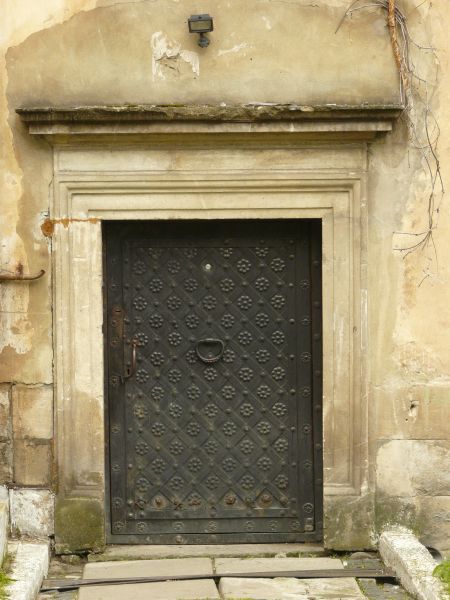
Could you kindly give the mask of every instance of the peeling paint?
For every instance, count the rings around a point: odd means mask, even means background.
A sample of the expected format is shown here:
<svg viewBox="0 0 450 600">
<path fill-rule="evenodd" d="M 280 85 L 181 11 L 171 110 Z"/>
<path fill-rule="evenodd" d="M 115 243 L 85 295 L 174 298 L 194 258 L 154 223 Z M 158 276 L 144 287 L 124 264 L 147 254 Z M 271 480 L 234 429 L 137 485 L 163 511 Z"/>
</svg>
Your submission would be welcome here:
<svg viewBox="0 0 450 600">
<path fill-rule="evenodd" d="M 199 58 L 198 53 L 182 49 L 180 44 L 171 40 L 162 32 L 158 31 L 153 34 L 151 39 L 152 51 L 152 66 L 153 80 L 165 79 L 169 76 L 168 71 L 173 70 L 178 76 L 180 73 L 180 62 L 190 67 L 194 75 L 198 77 L 200 73 Z"/>
<path fill-rule="evenodd" d="M 15 285 L 11 282 L 5 282 L 0 285 L 0 330 L 2 334 L 0 338 L 0 353 L 9 346 L 19 354 L 26 354 L 31 348 L 34 330 L 27 316 L 29 305 L 29 286 Z M 3 236 L 0 243 L 0 259 L 1 271 L 20 274 L 28 264 L 27 258 L 22 240 L 16 232 L 9 236 Z"/>
<path fill-rule="evenodd" d="M 266 16 L 262 16 L 262 20 L 264 21 L 266 29 L 270 31 L 271 29 L 272 31 L 272 25 L 270 21 Z"/>
<path fill-rule="evenodd" d="M 221 56 L 232 53 L 238 53 L 245 49 L 250 48 L 249 44 L 245 42 L 242 43 L 237 45 L 236 45 L 231 48 L 223 50 L 219 50 L 217 54 L 219 55 L 217 56 Z"/>
</svg>

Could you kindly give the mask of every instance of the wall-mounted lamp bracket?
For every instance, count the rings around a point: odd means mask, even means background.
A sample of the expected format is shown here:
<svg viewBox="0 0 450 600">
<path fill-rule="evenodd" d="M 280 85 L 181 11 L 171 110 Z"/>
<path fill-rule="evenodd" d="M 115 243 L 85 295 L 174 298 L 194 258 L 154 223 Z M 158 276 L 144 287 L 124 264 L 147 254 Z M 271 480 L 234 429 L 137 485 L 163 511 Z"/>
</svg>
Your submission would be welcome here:
<svg viewBox="0 0 450 600">
<path fill-rule="evenodd" d="M 206 14 L 199 14 L 197 15 L 191 15 L 188 20 L 189 32 L 192 33 L 198 33 L 199 35 L 198 45 L 203 48 L 209 46 L 210 42 L 209 38 L 205 34 L 213 31 L 214 27 L 213 23 L 213 19 L 210 15 Z"/>
</svg>

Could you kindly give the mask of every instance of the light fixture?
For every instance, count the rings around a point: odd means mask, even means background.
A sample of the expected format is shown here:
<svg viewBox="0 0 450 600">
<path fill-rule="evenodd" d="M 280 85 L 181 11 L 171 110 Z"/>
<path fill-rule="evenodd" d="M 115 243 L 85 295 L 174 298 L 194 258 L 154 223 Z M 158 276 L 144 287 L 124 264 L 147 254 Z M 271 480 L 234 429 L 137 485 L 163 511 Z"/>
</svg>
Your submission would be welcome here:
<svg viewBox="0 0 450 600">
<path fill-rule="evenodd" d="M 198 33 L 200 36 L 198 41 L 198 45 L 203 48 L 207 47 L 209 45 L 210 41 L 205 34 L 209 32 L 213 31 L 213 19 L 210 15 L 206 14 L 199 14 L 197 15 L 193 15 L 188 19 L 189 31 L 191 33 Z"/>
</svg>

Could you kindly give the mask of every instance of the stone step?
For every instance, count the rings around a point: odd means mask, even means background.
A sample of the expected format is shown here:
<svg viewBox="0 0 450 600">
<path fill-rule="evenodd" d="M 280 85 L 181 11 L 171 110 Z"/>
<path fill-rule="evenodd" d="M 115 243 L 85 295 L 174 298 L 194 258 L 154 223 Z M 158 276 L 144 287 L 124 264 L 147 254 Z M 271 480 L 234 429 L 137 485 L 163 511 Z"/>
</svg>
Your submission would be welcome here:
<svg viewBox="0 0 450 600">
<path fill-rule="evenodd" d="M 305 570 L 342 569 L 344 568 L 341 560 L 332 558 L 322 557 L 316 557 L 312 558 L 304 557 L 297 558 L 291 557 L 276 557 L 272 558 L 249 558 L 245 559 L 239 558 L 221 558 L 215 559 L 215 572 L 222 575 L 245 573 L 283 572 L 291 570 Z"/>
<path fill-rule="evenodd" d="M 191 580 L 189 581 L 178 581 L 158 583 L 118 585 L 114 586 L 96 586 L 81 588 L 78 595 L 78 600 L 192 600 L 221 600 L 216 586 L 213 580 Z"/>
<path fill-rule="evenodd" d="M 365 598 L 358 586 L 355 579 L 351 578 L 329 579 L 309 579 L 301 580 L 293 578 L 258 579 L 244 578 L 221 578 L 219 585 L 219 592 L 224 600 L 230 599 L 243 598 L 250 600 L 286 600 L 290 599 L 301 600 L 350 600 L 361 600 Z"/>
<path fill-rule="evenodd" d="M 109 579 L 160 576 L 211 576 L 211 579 L 150 583 L 82 587 L 79 592 L 78 600 L 135 600 L 151 598 L 155 600 L 196 600 L 204 598 L 213 599 L 220 597 L 212 577 L 223 574 L 257 572 L 280 572 L 289 570 L 318 569 L 343 569 L 342 562 L 338 559 L 323 557 L 307 557 L 295 558 L 291 557 L 223 558 L 199 558 L 193 557 L 127 561 L 110 561 L 86 564 L 84 568 L 83 579 Z M 224 598 L 281 598 L 280 594 L 293 592 L 306 598 L 311 597 L 358 599 L 363 597 L 353 579 L 343 578 L 336 582 L 328 580 L 304 580 L 304 582 L 289 578 L 271 580 L 267 579 L 231 578 L 224 577 L 220 581 L 219 588 Z M 324 591 L 325 595 L 319 595 L 317 590 Z M 341 596 L 336 595 L 339 589 Z"/>
<path fill-rule="evenodd" d="M 169 576 L 197 575 L 201 576 L 208 575 L 213 576 L 213 567 L 212 560 L 208 558 L 187 558 L 175 559 L 163 559 L 128 561 L 113 561 L 87 564 L 84 568 L 83 579 L 108 579 L 161 576 Z"/>
<path fill-rule="evenodd" d="M 19 541 L 8 543 L 8 552 L 11 558 L 10 570 L 8 574 L 11 579 L 11 583 L 6 586 L 6 596 L 12 600 L 31 600 L 36 598 L 43 580 L 47 574 L 49 566 L 49 543 L 45 542 L 32 542 Z"/>
<path fill-rule="evenodd" d="M 343 563 L 338 559 L 323 557 L 312 558 L 308 557 L 298 558 L 281 557 L 263 558 L 199 558 L 195 558 L 141 560 L 133 561 L 111 561 L 86 564 L 83 573 L 83 579 L 112 579 L 161 576 L 207 576 L 248 573 L 281 572 L 292 570 L 304 570 L 343 569 Z"/>
<path fill-rule="evenodd" d="M 172 558 L 203 557 L 272 557 L 278 554 L 284 554 L 288 556 L 298 556 L 303 555 L 324 556 L 326 553 L 322 545 L 317 544 L 235 544 L 231 545 L 179 545 L 175 546 L 161 545 L 139 545 L 131 546 L 123 545 L 109 546 L 103 553 L 89 555 L 89 562 L 94 562 Z"/>
</svg>

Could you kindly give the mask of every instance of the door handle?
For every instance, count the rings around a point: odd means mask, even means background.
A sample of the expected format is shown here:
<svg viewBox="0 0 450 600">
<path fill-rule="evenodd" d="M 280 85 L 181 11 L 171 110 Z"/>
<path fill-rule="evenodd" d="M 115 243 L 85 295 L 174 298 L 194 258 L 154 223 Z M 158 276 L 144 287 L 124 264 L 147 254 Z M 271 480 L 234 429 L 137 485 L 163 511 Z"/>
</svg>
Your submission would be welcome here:
<svg viewBox="0 0 450 600">
<path fill-rule="evenodd" d="M 218 361 L 222 356 L 224 352 L 225 345 L 223 341 L 219 339 L 211 338 L 205 338 L 197 342 L 195 349 L 198 357 L 202 362 L 210 364 Z"/>
<path fill-rule="evenodd" d="M 131 356 L 131 365 L 125 367 L 125 373 L 122 377 L 123 381 L 128 379 L 132 377 L 134 374 L 136 370 L 137 354 L 137 347 L 138 343 L 136 339 L 133 339 L 131 342 L 132 349 Z"/>
</svg>

